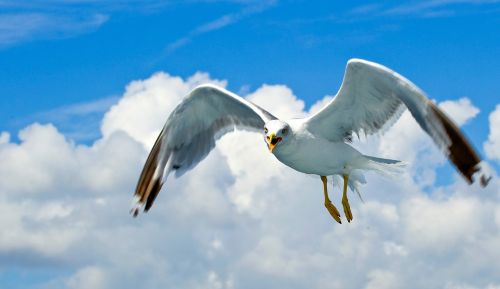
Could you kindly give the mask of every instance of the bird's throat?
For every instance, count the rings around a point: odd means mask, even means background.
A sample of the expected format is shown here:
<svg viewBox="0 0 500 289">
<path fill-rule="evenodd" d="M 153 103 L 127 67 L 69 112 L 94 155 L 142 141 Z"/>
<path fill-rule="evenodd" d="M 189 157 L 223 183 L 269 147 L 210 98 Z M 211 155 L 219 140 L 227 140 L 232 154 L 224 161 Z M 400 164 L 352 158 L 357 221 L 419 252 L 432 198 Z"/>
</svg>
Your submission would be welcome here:
<svg viewBox="0 0 500 289">
<path fill-rule="evenodd" d="M 282 140 L 282 138 L 280 137 L 273 137 L 269 143 L 268 144 L 269 151 L 272 153 L 275 148 Z"/>
</svg>

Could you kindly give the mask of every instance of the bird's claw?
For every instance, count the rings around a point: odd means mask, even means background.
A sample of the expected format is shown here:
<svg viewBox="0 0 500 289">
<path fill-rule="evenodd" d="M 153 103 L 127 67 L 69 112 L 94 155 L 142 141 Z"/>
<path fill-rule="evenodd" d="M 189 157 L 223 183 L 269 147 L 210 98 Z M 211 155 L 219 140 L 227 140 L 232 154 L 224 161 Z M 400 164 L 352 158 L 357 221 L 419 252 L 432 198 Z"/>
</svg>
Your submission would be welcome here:
<svg viewBox="0 0 500 289">
<path fill-rule="evenodd" d="M 335 220 L 336 221 L 340 224 L 342 224 L 340 217 L 340 214 L 336 207 L 330 202 L 325 202 L 325 206 L 330 214 Z"/>
<path fill-rule="evenodd" d="M 351 220 L 353 220 L 353 216 L 351 211 L 350 206 L 348 199 L 343 197 L 342 199 L 342 203 L 344 210 L 345 215 L 348 222 L 350 223 Z"/>
</svg>

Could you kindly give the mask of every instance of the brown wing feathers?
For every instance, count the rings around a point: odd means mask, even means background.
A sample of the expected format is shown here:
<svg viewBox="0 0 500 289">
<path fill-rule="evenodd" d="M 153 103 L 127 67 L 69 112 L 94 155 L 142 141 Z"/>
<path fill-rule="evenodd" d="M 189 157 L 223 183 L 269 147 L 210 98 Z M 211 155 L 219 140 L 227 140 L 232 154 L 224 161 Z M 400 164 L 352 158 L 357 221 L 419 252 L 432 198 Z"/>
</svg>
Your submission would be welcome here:
<svg viewBox="0 0 500 289">
<path fill-rule="evenodd" d="M 431 102 L 428 103 L 431 110 L 435 115 L 443 127 L 446 134 L 450 141 L 447 150 L 448 157 L 457 169 L 470 184 L 474 182 L 473 175 L 481 169 L 478 166 L 481 160 L 477 153 L 461 131 L 444 113 Z M 491 178 L 481 174 L 480 181 L 481 186 L 486 186 Z"/>
<path fill-rule="evenodd" d="M 155 176 L 156 171 L 160 164 L 160 152 L 163 142 L 164 130 L 162 130 L 153 147 L 148 157 L 140 177 L 136 188 L 135 195 L 138 199 L 138 203 L 143 204 L 145 203 L 144 211 L 148 211 L 152 205 L 162 186 L 162 174 L 156 174 Z M 138 210 L 135 210 L 132 212 L 135 217 L 138 214 Z"/>
</svg>

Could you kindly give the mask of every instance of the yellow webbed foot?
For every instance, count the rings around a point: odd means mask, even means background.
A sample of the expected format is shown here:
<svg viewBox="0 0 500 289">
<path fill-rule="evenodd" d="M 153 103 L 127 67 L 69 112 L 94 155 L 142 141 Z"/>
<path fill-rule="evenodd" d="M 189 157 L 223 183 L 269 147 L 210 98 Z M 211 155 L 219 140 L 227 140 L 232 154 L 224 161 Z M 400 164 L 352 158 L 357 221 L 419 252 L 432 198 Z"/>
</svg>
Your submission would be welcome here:
<svg viewBox="0 0 500 289">
<path fill-rule="evenodd" d="M 335 220 L 336 221 L 340 224 L 342 224 L 340 217 L 340 214 L 336 207 L 332 204 L 330 200 L 325 200 L 325 206 L 330 214 Z"/>
<path fill-rule="evenodd" d="M 321 179 L 323 183 L 324 193 L 325 200 L 324 204 L 331 216 L 340 224 L 342 223 L 340 218 L 340 214 L 336 207 L 334 206 L 328 196 L 327 187 L 327 179 L 325 176 L 321 176 Z"/>
<path fill-rule="evenodd" d="M 349 202 L 347 196 L 348 177 L 349 176 L 345 175 L 343 177 L 344 181 L 343 192 L 342 203 L 344 210 L 345 216 L 349 223 L 353 218 Z"/>
</svg>

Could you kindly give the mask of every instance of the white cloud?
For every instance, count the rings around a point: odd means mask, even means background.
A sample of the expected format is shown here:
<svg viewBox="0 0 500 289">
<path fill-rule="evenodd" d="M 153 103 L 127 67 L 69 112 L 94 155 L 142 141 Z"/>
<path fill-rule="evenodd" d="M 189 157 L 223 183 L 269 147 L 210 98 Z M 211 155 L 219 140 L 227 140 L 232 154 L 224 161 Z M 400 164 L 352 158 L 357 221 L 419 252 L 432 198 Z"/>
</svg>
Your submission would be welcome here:
<svg viewBox="0 0 500 289">
<path fill-rule="evenodd" d="M 385 242 L 384 245 L 384 250 L 385 254 L 390 255 L 395 255 L 404 256 L 408 255 L 408 253 L 404 246 L 391 242 Z"/>
<path fill-rule="evenodd" d="M 38 206 L 32 203 L 28 203 L 24 204 L 8 202 L 2 202 L 0 205 L 3 217 L 0 222 L 4 233 L 0 236 L 0 254 L 9 254 L 13 256 L 17 255 L 22 256 L 22 252 L 26 250 L 31 253 L 30 259 L 34 260 L 45 257 L 57 256 L 65 252 L 69 248 L 70 244 L 80 237 L 80 230 L 76 228 L 72 228 L 69 224 L 58 224 L 58 222 L 53 222 L 51 226 L 47 227 L 43 225 L 45 220 L 39 218 L 46 206 L 50 206 L 52 204 L 42 204 Z M 18 265 L 16 258 L 12 258 L 11 265 Z"/>
<path fill-rule="evenodd" d="M 484 145 L 484 149 L 488 157 L 495 160 L 500 161 L 500 105 L 497 105 L 495 110 L 490 114 L 489 119 L 489 124 L 490 130 L 488 138 Z"/>
<path fill-rule="evenodd" d="M 479 113 L 479 109 L 471 104 L 470 99 L 464 97 L 459 99 L 455 101 L 447 100 L 449 101 L 444 101 L 439 104 L 439 107 L 443 109 L 459 126 L 461 126 L 466 123 L 473 118 Z"/>
<path fill-rule="evenodd" d="M 464 243 L 472 242 L 471 238 L 475 238 L 480 231 L 483 230 L 481 222 L 483 218 L 482 204 L 478 199 L 463 197 L 451 199 L 443 201 L 430 199 L 426 197 L 418 197 L 405 202 L 403 209 L 402 207 L 404 221 L 406 224 L 406 243 L 411 245 L 414 249 L 423 250 L 427 252 L 443 253 L 455 246 L 457 242 Z"/>
<path fill-rule="evenodd" d="M 500 182 L 495 177 L 486 190 L 467 185 L 459 178 L 450 186 L 437 187 L 430 181 L 407 174 L 394 181 L 368 174 L 368 185 L 363 188 L 365 203 L 360 202 L 354 195 L 350 198 L 355 220 L 349 224 L 336 225 L 323 206 L 322 186 L 318 178 L 297 173 L 281 164 L 267 151 L 259 134 L 238 132 L 223 137 L 213 152 L 194 169 L 179 179 L 169 178 L 150 213 L 133 220 L 128 213 L 132 191 L 150 146 L 171 110 L 194 85 L 206 81 L 226 85 L 225 80 L 213 80 L 207 74 L 199 73 L 186 80 L 160 72 L 147 79 L 130 83 L 120 101 L 106 113 L 101 126 L 103 137 L 91 145 L 79 145 L 69 140 L 53 125 L 33 124 L 21 130 L 18 144 L 5 133 L 0 134 L 0 204 L 2 233 L 0 237 L 0 265 L 15 265 L 29 274 L 41 267 L 55 273 L 43 281 L 48 288 L 267 288 L 402 288 L 446 288 L 449 280 L 479 288 L 498 285 L 500 228 Z M 422 168 L 437 177 L 436 170 L 444 161 L 409 115 L 405 115 L 383 138 L 374 138 L 359 146 L 364 152 L 381 156 L 400 158 L 413 162 L 410 171 Z M 281 117 L 294 117 L 306 115 L 303 102 L 285 85 L 264 85 L 246 96 Z M 461 116 L 459 123 L 477 115 L 470 101 L 461 100 L 444 105 Z M 332 200 L 340 209 L 340 188 L 330 186 Z"/>
<path fill-rule="evenodd" d="M 376 270 L 369 272 L 368 276 L 369 280 L 369 281 L 365 289 L 394 289 L 401 288 L 401 284 L 399 282 L 397 277 L 393 272 L 380 270 Z"/>
<path fill-rule="evenodd" d="M 89 266 L 81 269 L 73 276 L 67 280 L 67 284 L 68 288 L 73 289 L 86 289 L 90 288 L 95 289 L 103 289 L 107 288 L 105 281 L 105 276 L 103 271 L 96 267 Z"/>
<path fill-rule="evenodd" d="M 208 74 L 204 73 L 198 73 L 192 76 L 185 82 L 179 77 L 174 77 L 162 72 L 160 72 L 145 80 L 132 81 L 127 87 L 123 96 L 117 104 L 112 107 L 105 115 L 102 124 L 101 130 L 104 137 L 107 137 L 117 130 L 122 130 L 136 140 L 144 143 L 147 147 L 151 147 L 168 116 L 175 106 L 189 91 L 199 84 L 209 82 L 225 87 L 226 81 L 211 80 Z"/>
<path fill-rule="evenodd" d="M 50 195 L 69 190 L 103 192 L 121 187 L 120 182 L 128 181 L 128 174 L 138 171 L 129 164 L 140 163 L 142 157 L 138 154 L 144 150 L 126 134 L 118 132 L 111 135 L 106 139 L 100 140 L 90 147 L 75 144 L 68 140 L 51 125 L 34 124 L 19 132 L 20 144 L 12 143 L 3 144 L 0 148 L 0 157 L 3 161 L 0 165 L 0 190 L 8 194 L 24 195 L 29 194 Z M 124 165 L 121 170 L 115 170 L 118 164 Z"/>
<path fill-rule="evenodd" d="M 288 250 L 284 244 L 279 239 L 271 237 L 265 237 L 259 241 L 255 249 L 243 259 L 243 261 L 247 267 L 259 272 L 280 277 L 293 278 L 304 272 L 307 260 L 301 259 L 301 256 L 292 250 Z"/>
<path fill-rule="evenodd" d="M 499 289 L 500 287 L 500 285 L 490 284 L 484 287 L 477 287 L 472 285 L 466 284 L 461 284 L 453 282 L 448 282 L 450 283 L 446 284 L 445 289 Z"/>
<path fill-rule="evenodd" d="M 1 134 L 0 132 L 0 145 L 5 144 L 7 144 L 10 140 L 10 134 L 6 132 L 2 132 Z"/>
<path fill-rule="evenodd" d="M 332 96 L 325 96 L 323 99 L 318 101 L 314 104 L 313 104 L 309 110 L 309 114 L 313 114 L 318 112 L 324 107 L 329 104 L 334 97 Z"/>
<path fill-rule="evenodd" d="M 284 85 L 269 85 L 265 84 L 246 97 L 279 118 L 296 118 L 305 116 L 304 109 L 305 105 L 303 100 L 299 100 L 293 93 L 291 89 Z"/>
</svg>

